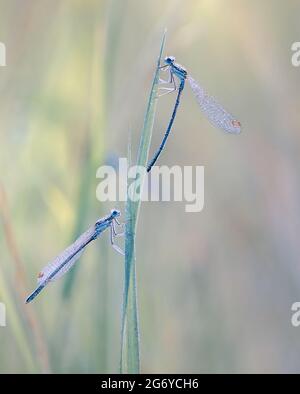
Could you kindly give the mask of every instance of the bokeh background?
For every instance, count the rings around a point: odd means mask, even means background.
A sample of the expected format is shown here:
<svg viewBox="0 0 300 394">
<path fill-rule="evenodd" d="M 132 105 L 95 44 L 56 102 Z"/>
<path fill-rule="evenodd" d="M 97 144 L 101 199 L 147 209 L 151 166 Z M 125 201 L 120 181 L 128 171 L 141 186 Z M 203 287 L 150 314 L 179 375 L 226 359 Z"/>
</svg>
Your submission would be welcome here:
<svg viewBox="0 0 300 394">
<path fill-rule="evenodd" d="M 158 164 L 205 165 L 205 209 L 199 213 L 185 213 L 184 202 L 142 203 L 137 238 L 137 268 L 142 372 L 217 372 L 221 373 L 270 372 L 300 372 L 300 329 L 291 325 L 291 305 L 300 299 L 299 235 L 300 231 L 299 140 L 300 69 L 291 65 L 291 44 L 300 40 L 299 22 L 300 6 L 299 1 L 219 0 L 0 0 L 0 39 L 7 47 L 7 67 L 0 67 L 0 164 L 1 170 L 0 217 L 0 301 L 5 303 L 7 311 L 7 327 L 0 327 L 0 372 L 56 372 L 60 373 L 117 372 L 119 367 L 123 272 L 123 259 L 110 248 L 107 233 L 87 250 L 74 271 L 46 289 L 34 303 L 24 306 L 24 298 L 35 286 L 37 272 L 80 233 L 115 206 L 123 211 L 123 204 L 99 203 L 95 196 L 97 167 L 127 155 L 127 144 L 130 133 L 136 151 L 161 39 L 164 28 L 168 28 L 165 54 L 173 54 L 199 82 L 243 123 L 243 133 L 238 136 L 226 135 L 213 128 L 202 115 L 187 85 L 172 136 Z M 174 94 L 160 99 L 154 129 L 152 153 L 160 141 L 174 102 Z"/>
</svg>

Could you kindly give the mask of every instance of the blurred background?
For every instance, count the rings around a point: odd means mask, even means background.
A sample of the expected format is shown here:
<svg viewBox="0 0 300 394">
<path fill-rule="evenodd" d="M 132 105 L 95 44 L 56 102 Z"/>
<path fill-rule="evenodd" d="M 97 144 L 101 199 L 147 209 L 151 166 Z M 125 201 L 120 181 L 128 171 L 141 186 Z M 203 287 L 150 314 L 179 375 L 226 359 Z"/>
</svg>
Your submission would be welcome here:
<svg viewBox="0 0 300 394">
<path fill-rule="evenodd" d="M 0 372 L 35 372 L 80 373 L 117 372 L 119 367 L 121 318 L 123 283 L 123 259 L 110 248 L 108 233 L 89 247 L 75 269 L 58 282 L 48 287 L 33 304 L 24 306 L 24 297 L 35 288 L 37 272 L 99 217 L 106 215 L 113 206 L 124 211 L 123 203 L 101 203 L 96 200 L 96 168 L 126 155 L 130 132 L 135 155 L 163 30 L 168 27 L 165 55 L 174 55 L 200 83 L 242 122 L 243 130 L 240 136 L 227 135 L 213 128 L 203 116 L 187 85 L 169 143 L 158 164 L 205 165 L 205 207 L 201 213 L 185 213 L 185 202 L 142 203 L 137 238 L 137 267 L 142 373 L 210 372 L 223 373 L 300 372 L 300 329 L 291 325 L 291 305 L 300 299 L 299 235 L 300 231 L 299 140 L 300 69 L 291 65 L 291 44 L 300 40 L 299 22 L 300 6 L 298 1 L 260 0 L 142 0 L 0 0 L 0 41 L 6 44 L 8 66 L 0 68 L 0 208 L 1 226 L 0 301 L 6 305 L 7 325 L 0 328 Z M 175 96 L 167 95 L 159 100 L 151 151 L 157 147 L 168 122 Z"/>
</svg>

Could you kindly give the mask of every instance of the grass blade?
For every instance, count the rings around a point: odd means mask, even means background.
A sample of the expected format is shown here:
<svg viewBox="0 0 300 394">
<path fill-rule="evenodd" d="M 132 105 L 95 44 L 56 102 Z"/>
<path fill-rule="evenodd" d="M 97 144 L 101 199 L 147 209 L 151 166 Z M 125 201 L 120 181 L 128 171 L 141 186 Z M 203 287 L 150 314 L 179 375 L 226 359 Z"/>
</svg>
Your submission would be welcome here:
<svg viewBox="0 0 300 394">
<path fill-rule="evenodd" d="M 0 268 L 0 298 L 4 303 L 6 307 L 7 312 L 9 329 L 12 331 L 15 340 L 19 348 L 20 356 L 23 357 L 27 370 L 27 372 L 33 373 L 37 373 L 39 370 L 28 339 L 25 332 L 20 316 L 15 303 L 11 294 L 11 292 L 5 282 L 3 273 Z"/>
<path fill-rule="evenodd" d="M 50 373 L 50 366 L 48 350 L 44 334 L 40 325 L 39 319 L 38 319 L 33 308 L 29 308 L 25 305 L 24 301 L 27 294 L 27 286 L 24 266 L 25 266 L 18 249 L 13 229 L 12 221 L 10 216 L 7 198 L 4 187 L 0 182 L 0 215 L 3 225 L 4 236 L 7 246 L 7 248 L 11 256 L 15 269 L 15 283 L 14 283 L 22 311 L 29 325 L 30 331 L 34 342 L 34 346 L 39 364 L 43 373 Z M 3 292 L 7 295 L 7 290 Z M 13 316 L 14 323 L 16 320 Z M 3 285 L 1 289 L 4 289 Z"/>
<path fill-rule="evenodd" d="M 127 195 L 126 212 L 125 245 L 125 262 L 123 308 L 121 335 L 121 354 L 120 367 L 121 373 L 140 373 L 139 337 L 138 315 L 137 300 L 136 276 L 135 255 L 135 238 L 138 216 L 141 203 L 140 199 L 134 202 Z M 148 159 L 149 152 L 156 109 L 159 78 L 159 67 L 165 42 L 166 31 L 164 34 L 162 40 L 156 69 L 149 98 L 145 117 L 141 135 L 136 165 L 146 167 Z M 144 175 L 140 183 L 140 187 L 142 188 L 144 180 Z"/>
</svg>

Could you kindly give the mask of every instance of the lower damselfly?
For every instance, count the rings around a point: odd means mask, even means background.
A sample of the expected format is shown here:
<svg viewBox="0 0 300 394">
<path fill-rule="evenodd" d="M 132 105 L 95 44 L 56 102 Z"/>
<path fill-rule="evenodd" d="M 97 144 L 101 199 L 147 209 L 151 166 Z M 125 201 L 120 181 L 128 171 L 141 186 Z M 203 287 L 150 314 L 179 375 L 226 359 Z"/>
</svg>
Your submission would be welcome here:
<svg viewBox="0 0 300 394">
<path fill-rule="evenodd" d="M 115 237 L 122 235 L 122 233 L 117 233 L 116 229 L 116 225 L 121 226 L 123 225 L 116 219 L 121 215 L 120 211 L 113 209 L 110 214 L 100 219 L 92 226 L 87 230 L 71 245 L 44 267 L 38 275 L 38 286 L 28 297 L 25 302 L 29 303 L 46 287 L 49 282 L 52 282 L 64 275 L 75 263 L 78 260 L 88 244 L 92 241 L 97 239 L 105 230 L 110 229 L 110 240 L 112 245 L 119 253 L 124 254 L 122 250 L 114 243 Z"/>
<path fill-rule="evenodd" d="M 202 111 L 211 124 L 220 129 L 228 133 L 238 134 L 241 130 L 241 123 L 237 120 L 229 113 L 212 97 L 208 95 L 198 82 L 197 82 L 189 75 L 184 67 L 177 63 L 175 63 L 175 57 L 169 56 L 164 59 L 165 65 L 161 66 L 160 69 L 169 71 L 169 80 L 160 80 L 160 83 L 173 84 L 171 88 L 166 87 L 160 88 L 167 91 L 162 95 L 171 93 L 177 90 L 178 91 L 173 111 L 167 128 L 162 141 L 158 149 L 147 167 L 147 172 L 149 172 L 157 160 L 163 150 L 173 125 L 178 108 L 180 103 L 181 95 L 184 89 L 186 79 L 188 81 L 199 105 Z M 179 87 L 176 83 L 175 76 L 179 81 Z"/>
</svg>

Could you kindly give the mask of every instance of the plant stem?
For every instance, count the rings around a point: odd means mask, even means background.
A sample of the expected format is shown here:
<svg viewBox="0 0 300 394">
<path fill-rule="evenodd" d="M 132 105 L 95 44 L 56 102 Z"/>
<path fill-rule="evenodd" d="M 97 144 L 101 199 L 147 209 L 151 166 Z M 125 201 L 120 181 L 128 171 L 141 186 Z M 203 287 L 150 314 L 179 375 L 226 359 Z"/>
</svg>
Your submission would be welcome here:
<svg viewBox="0 0 300 394">
<path fill-rule="evenodd" d="M 139 211 L 141 203 L 142 188 L 145 177 L 145 172 L 139 182 L 135 182 L 136 192 L 139 187 L 140 189 L 139 197 L 137 201 L 132 201 L 127 192 L 126 215 L 125 240 L 125 260 L 123 309 L 121 335 L 121 352 L 120 367 L 121 373 L 140 373 L 140 367 L 139 330 L 138 318 L 137 295 L 135 249 L 135 238 Z M 136 165 L 146 167 L 148 158 L 153 128 L 156 110 L 158 85 L 159 81 L 159 68 L 165 41 L 166 31 L 164 33 L 161 44 L 160 51 L 149 98 L 141 135 Z"/>
</svg>

